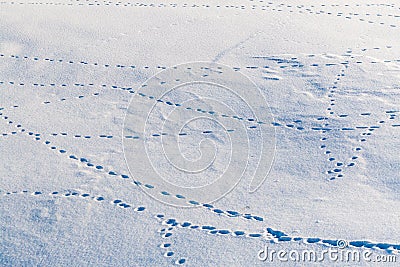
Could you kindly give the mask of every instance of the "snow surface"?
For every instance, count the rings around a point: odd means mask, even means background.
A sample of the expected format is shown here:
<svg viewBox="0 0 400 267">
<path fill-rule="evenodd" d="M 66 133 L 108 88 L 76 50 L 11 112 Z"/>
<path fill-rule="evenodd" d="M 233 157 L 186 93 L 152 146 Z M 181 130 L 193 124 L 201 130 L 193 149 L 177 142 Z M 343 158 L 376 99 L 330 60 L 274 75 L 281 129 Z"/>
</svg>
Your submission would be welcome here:
<svg viewBox="0 0 400 267">
<path fill-rule="evenodd" d="M 322 249 L 333 246 L 328 240 L 348 240 L 350 249 L 358 249 L 363 240 L 376 254 L 397 255 L 400 250 L 400 39 L 400 4 L 371 1 L 338 1 L 326 3 L 314 1 L 209 1 L 139 2 L 40 0 L 32 1 L 0 2 L 0 251 L 0 266 L 168 266 L 178 264 L 190 266 L 250 266 L 267 264 L 256 257 L 266 243 L 272 249 Z M 252 106 L 263 120 L 253 132 L 249 130 L 251 123 L 234 119 L 232 113 L 226 118 L 201 111 L 249 113 L 245 103 L 259 103 L 259 94 L 242 90 L 242 102 L 224 94 L 223 90 L 191 85 L 184 90 L 171 92 L 166 100 L 178 105 L 188 101 L 198 111 L 156 102 L 141 85 L 164 69 L 187 62 L 227 66 L 228 70 L 248 78 L 258 87 L 267 104 Z M 215 202 L 207 203 L 207 191 L 195 198 L 178 191 L 169 192 L 159 184 L 151 185 L 153 169 L 170 183 L 185 187 L 198 187 L 210 184 L 230 166 L 230 173 L 240 174 L 247 158 L 246 146 L 256 158 L 262 154 L 258 148 L 261 132 L 275 135 L 264 139 L 269 149 L 275 142 L 274 162 L 260 161 L 268 175 L 257 191 L 250 193 L 251 174 L 258 170 L 250 159 L 249 171 L 229 193 Z M 174 157 L 172 161 L 190 169 L 188 162 L 216 156 L 214 161 L 201 161 L 193 170 L 211 167 L 191 179 L 169 166 L 160 147 L 161 138 Z M 123 151 L 135 142 L 146 143 L 149 153 L 130 151 L 135 161 Z M 154 104 L 159 108 L 151 116 L 146 133 L 134 128 L 143 122 Z M 166 75 L 170 82 L 180 78 Z M 161 128 L 167 135 L 156 136 Z M 223 195 L 225 188 L 215 187 Z M 274 263 L 292 266 L 297 263 Z M 130 125 L 124 124 L 126 113 Z M 351 265 L 368 265 L 362 261 Z M 234 132 L 225 131 L 235 126 Z M 180 137 L 179 132 L 190 133 Z M 232 162 L 229 155 L 237 156 Z"/>
</svg>

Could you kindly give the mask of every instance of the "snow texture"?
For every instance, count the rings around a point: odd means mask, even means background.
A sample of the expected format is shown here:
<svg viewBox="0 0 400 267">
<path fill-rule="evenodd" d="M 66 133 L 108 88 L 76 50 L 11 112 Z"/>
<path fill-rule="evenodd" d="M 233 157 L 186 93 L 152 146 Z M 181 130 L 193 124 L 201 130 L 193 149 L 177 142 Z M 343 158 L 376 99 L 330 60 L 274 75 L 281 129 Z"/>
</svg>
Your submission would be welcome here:
<svg viewBox="0 0 400 267">
<path fill-rule="evenodd" d="M 368 249 L 379 255 L 398 255 L 400 250 L 400 52 L 400 3 L 339 0 L 334 2 L 253 0 L 156 2 L 144 0 L 139 2 L 82 0 L 30 1 L 0 1 L 0 266 L 262 266 L 268 264 L 258 259 L 258 253 L 266 244 L 271 249 L 324 249 L 337 246 L 337 240 L 346 240 L 349 249 L 360 250 Z M 189 63 L 207 66 L 225 66 L 212 75 L 224 74 L 233 91 L 193 83 L 160 96 L 162 88 L 171 89 L 181 82 L 171 67 Z M 228 172 L 227 186 L 212 186 L 200 193 L 192 193 L 188 188 L 198 188 L 212 184 Z M 247 90 L 249 83 L 239 83 L 239 77 L 247 77 L 258 91 Z M 248 192 L 253 178 L 261 184 L 255 192 Z M 195 69 L 184 72 L 186 78 L 197 75 Z M 212 192 L 223 198 L 208 199 Z M 142 86 L 149 81 L 153 82 L 151 89 Z M 156 182 L 155 175 L 163 177 L 163 182 Z M 288 266 L 303 263 L 274 263 Z M 351 264 L 363 266 L 365 261 Z"/>
</svg>

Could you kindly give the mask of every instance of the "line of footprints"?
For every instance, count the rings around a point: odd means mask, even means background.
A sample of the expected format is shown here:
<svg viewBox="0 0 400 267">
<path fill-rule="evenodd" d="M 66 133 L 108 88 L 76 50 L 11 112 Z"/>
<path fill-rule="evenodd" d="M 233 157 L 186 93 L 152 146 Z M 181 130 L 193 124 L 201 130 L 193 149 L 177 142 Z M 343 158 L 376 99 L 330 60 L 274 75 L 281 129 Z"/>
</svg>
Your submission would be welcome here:
<svg viewBox="0 0 400 267">
<path fill-rule="evenodd" d="M 162 250 L 163 256 L 173 261 L 177 265 L 183 265 L 188 262 L 186 257 L 179 257 L 173 249 L 173 237 L 179 229 L 184 229 L 202 232 L 216 236 L 231 236 L 239 238 L 246 238 L 257 239 L 261 238 L 271 243 L 290 242 L 301 242 L 307 244 L 319 244 L 323 246 L 334 247 L 340 246 L 338 242 L 343 239 L 325 239 L 317 237 L 292 237 L 281 231 L 268 227 L 264 231 L 257 233 L 252 233 L 240 230 L 220 229 L 208 224 L 203 225 L 195 224 L 189 221 L 179 221 L 173 218 L 168 218 L 163 214 L 157 213 L 154 217 L 162 225 L 158 232 L 163 241 L 158 247 Z M 88 193 L 82 193 L 72 190 L 68 190 L 63 192 L 59 191 L 54 191 L 46 193 L 39 191 L 22 190 L 3 193 L 0 197 L 9 197 L 21 195 L 29 195 L 35 197 L 69 198 L 84 199 L 94 201 L 101 203 L 106 203 L 125 210 L 133 210 L 134 212 L 141 213 L 147 210 L 144 206 L 140 206 L 133 208 L 133 205 L 124 202 L 120 199 L 116 199 L 108 200 L 101 196 L 95 196 Z M 400 244 L 382 243 L 371 242 L 366 240 L 355 240 L 348 242 L 348 247 L 359 248 L 377 249 L 392 253 L 395 251 L 400 252 Z"/>
</svg>

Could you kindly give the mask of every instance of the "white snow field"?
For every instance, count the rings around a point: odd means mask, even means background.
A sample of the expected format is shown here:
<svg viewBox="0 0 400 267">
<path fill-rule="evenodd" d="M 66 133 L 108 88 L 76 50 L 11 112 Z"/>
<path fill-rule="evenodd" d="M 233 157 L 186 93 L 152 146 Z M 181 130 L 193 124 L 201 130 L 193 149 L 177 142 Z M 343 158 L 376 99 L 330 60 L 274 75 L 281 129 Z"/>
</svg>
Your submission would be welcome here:
<svg viewBox="0 0 400 267">
<path fill-rule="evenodd" d="M 286 1 L 264 0 L 128 1 L 62 0 L 6 1 L 0 3 L 0 266 L 264 266 L 268 265 L 301 266 L 312 264 L 322 266 L 397 266 L 400 259 L 400 3 L 380 1 Z M 362 254 L 360 260 L 326 257 L 319 261 L 288 257 L 291 252 L 315 251 L 320 256 L 324 250 Z M 285 253 L 262 259 L 264 248 Z"/>
</svg>

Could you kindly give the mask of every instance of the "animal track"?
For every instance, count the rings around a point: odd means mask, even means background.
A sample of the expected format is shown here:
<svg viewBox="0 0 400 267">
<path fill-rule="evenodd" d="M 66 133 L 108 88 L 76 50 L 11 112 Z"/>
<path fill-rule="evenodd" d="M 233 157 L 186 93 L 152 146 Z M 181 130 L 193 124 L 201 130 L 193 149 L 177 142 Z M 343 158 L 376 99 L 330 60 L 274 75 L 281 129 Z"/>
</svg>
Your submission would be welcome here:
<svg viewBox="0 0 400 267">
<path fill-rule="evenodd" d="M 262 232 L 258 232 L 254 233 L 240 230 L 220 229 L 210 225 L 201 225 L 186 221 L 181 222 L 173 218 L 168 218 L 163 214 L 158 213 L 154 216 L 163 226 L 159 231 L 160 235 L 165 241 L 158 246 L 165 251 L 164 256 L 168 258 L 176 256 L 172 249 L 172 245 L 171 241 L 176 230 L 183 229 L 204 232 L 211 235 L 220 236 L 230 235 L 239 238 L 247 238 L 254 239 L 261 238 L 272 241 L 279 242 L 303 242 L 307 244 L 318 244 L 328 246 L 336 247 L 340 239 L 336 240 L 327 239 L 316 237 L 293 237 L 288 235 L 282 231 L 273 229 L 268 227 Z M 90 200 L 102 203 L 107 203 L 107 199 L 102 196 L 95 196 L 88 193 L 82 193 L 72 190 L 63 191 L 63 193 L 56 191 L 47 192 L 37 191 L 22 190 L 20 191 L 8 191 L 0 195 L 2 197 L 8 197 L 20 195 L 30 195 L 34 197 L 41 197 L 45 196 L 52 197 L 63 197 L 67 198 L 71 197 Z M 382 243 L 376 243 L 368 241 L 352 241 L 348 242 L 349 247 L 361 248 L 361 247 L 385 250 L 390 253 L 394 250 L 400 252 L 400 244 Z M 110 199 L 108 203 L 113 206 L 127 210 L 133 210 L 141 213 L 147 209 L 141 205 L 135 208 L 130 204 L 128 204 L 119 199 Z M 175 263 L 180 265 L 186 263 L 186 258 L 180 257 L 176 257 Z"/>
<path fill-rule="evenodd" d="M 113 69 L 134 71 L 153 70 L 160 71 L 168 68 L 168 66 L 159 66 L 161 65 L 153 66 L 147 65 L 141 66 L 126 64 L 121 64 L 101 63 L 78 60 L 53 59 L 49 57 L 44 57 L 10 54 L 0 53 L 0 59 L 11 59 L 19 61 L 30 61 L 34 63 L 44 62 L 50 64 L 63 64 L 67 66 L 71 66 L 78 65 L 86 67 L 100 67 L 108 69 L 113 68 Z M 253 58 L 263 59 L 267 59 L 276 63 L 279 64 L 281 69 L 290 67 L 293 68 L 314 67 L 318 67 L 322 65 L 327 67 L 350 64 L 345 61 L 337 63 L 313 63 L 306 65 L 301 63 L 295 59 L 290 60 L 286 60 L 270 56 L 253 56 Z M 389 63 L 400 63 L 400 59 L 381 59 L 379 60 L 358 61 L 352 64 L 366 64 Z M 231 68 L 236 71 L 247 70 L 255 70 L 269 69 L 269 66 L 263 65 L 249 65 L 243 67 L 235 66 Z M 385 46 L 387 47 L 361 48 L 357 49 L 361 52 L 365 52 L 371 50 L 392 49 L 394 46 Z M 314 57 L 318 55 L 324 55 L 322 54 L 304 54 L 308 57 Z M 8 84 L 17 85 L 22 85 L 25 83 L 17 82 L 8 83 Z M 49 85 L 38 83 L 32 85 L 43 87 Z M 265 78 L 268 80 L 279 80 L 279 78 Z M 68 85 L 62 85 L 50 84 L 50 86 L 70 86 Z M 348 52 L 352 54 L 353 50 L 350 48 Z M 84 86 L 82 83 L 73 86 Z M 2 82 L 5 84 L 8 82 Z M 129 90 L 127 87 L 125 90 Z"/>
<path fill-rule="evenodd" d="M 370 24 L 388 25 L 393 28 L 397 27 L 395 23 L 389 24 L 381 21 L 377 21 L 361 18 L 357 18 L 362 14 L 356 13 L 349 13 L 337 12 L 321 10 L 315 10 L 314 6 L 306 7 L 303 5 L 288 5 L 283 4 L 277 5 L 271 2 L 261 5 L 254 4 L 250 5 L 231 5 L 209 4 L 173 4 L 163 3 L 155 4 L 123 2 L 98 1 L 86 2 L 77 1 L 75 2 L 66 3 L 58 2 L 30 2 L 26 3 L 20 2 L 0 2 L 3 5 L 35 5 L 39 6 L 43 5 L 50 6 L 88 6 L 90 7 L 105 6 L 139 8 L 170 8 L 174 9 L 178 8 L 189 9 L 187 8 L 196 9 L 202 8 L 205 9 L 216 9 L 239 10 L 248 10 L 282 12 L 305 14 L 320 15 L 333 16 L 343 18 L 350 20 L 355 19 L 362 22 L 366 22 Z M 399 15 L 391 14 L 387 18 L 395 19 L 399 17 Z M 371 13 L 366 13 L 364 17 L 370 17 Z M 376 17 L 381 17 L 381 14 L 376 14 Z M 322 6 L 319 8 L 324 8 L 327 6 Z"/>
<path fill-rule="evenodd" d="M 62 84 L 48 83 L 50 84 L 42 83 L 30 83 L 18 82 L 10 81 L 6 82 L 4 81 L 0 81 L 0 85 L 7 86 L 19 86 L 17 87 L 31 86 L 40 88 L 43 87 L 58 87 L 65 88 L 66 90 L 71 88 L 72 87 L 79 87 L 77 88 L 87 87 L 91 88 L 96 87 L 103 88 L 116 89 L 124 91 L 127 91 L 131 93 L 135 93 L 131 87 L 123 87 L 115 85 L 100 84 L 90 83 L 85 84 L 81 83 L 68 84 L 64 83 Z M 79 96 L 75 97 L 79 99 L 84 97 L 86 96 Z M 97 92 L 92 94 L 96 96 L 100 94 Z M 63 99 L 63 98 L 58 101 L 64 101 L 67 99 Z"/>
<path fill-rule="evenodd" d="M 95 171 L 100 172 L 113 177 L 119 177 L 123 179 L 132 179 L 129 175 L 118 172 L 112 169 L 109 169 L 104 166 L 95 163 L 89 159 L 83 157 L 79 157 L 73 154 L 68 155 L 68 151 L 66 149 L 58 147 L 54 145 L 48 140 L 42 141 L 41 133 L 36 133 L 23 129 L 26 134 L 33 137 L 35 141 L 40 141 L 51 150 L 60 154 L 66 155 L 68 159 L 73 160 L 88 168 Z M 225 216 L 231 218 L 239 217 L 248 220 L 261 221 L 265 220 L 262 217 L 246 213 L 247 214 L 243 214 L 239 212 L 230 210 L 224 210 L 217 208 L 210 204 L 205 203 L 201 203 L 195 200 L 188 200 L 185 196 L 178 194 L 172 194 L 166 191 L 160 191 L 160 194 L 167 197 L 172 197 L 183 201 L 194 206 L 202 207 L 207 210 L 213 213 L 221 216 Z M 138 186 L 146 190 L 151 190 L 155 189 L 155 186 L 150 184 L 143 184 L 138 180 L 133 179 L 133 183 Z M 8 116 L 2 116 L 7 120 L 9 119 Z M 16 125 L 22 127 L 21 124 Z M 0 115 L 4 115 L 1 112 Z"/>
<path fill-rule="evenodd" d="M 346 64 L 345 67 L 341 69 L 340 73 L 337 75 L 333 84 L 328 90 L 328 106 L 325 111 L 328 113 L 327 117 L 321 117 L 317 119 L 325 122 L 322 126 L 325 129 L 321 131 L 322 136 L 320 148 L 323 150 L 325 155 L 327 155 L 329 162 L 336 162 L 336 168 L 326 171 L 329 175 L 333 174 L 337 174 L 338 179 L 339 178 L 343 177 L 341 166 L 344 164 L 341 162 L 337 162 L 328 147 L 329 136 L 326 134 L 329 133 L 328 127 L 330 126 L 329 122 L 329 118 L 331 118 L 335 115 L 334 108 L 336 100 L 335 95 L 337 89 L 342 76 L 345 76 L 345 72 Z M 334 180 L 336 178 L 331 176 L 330 180 Z M 348 128 L 342 128 L 343 130 Z"/>
<path fill-rule="evenodd" d="M 283 232 L 278 230 L 275 230 L 271 228 L 267 228 L 267 232 L 274 237 L 275 240 L 279 242 L 287 242 L 291 241 L 298 242 L 302 242 L 310 244 L 315 244 L 326 245 L 330 246 L 335 247 L 339 246 L 338 243 L 340 239 L 336 240 L 311 237 L 306 238 L 302 237 L 293 237 L 289 236 Z M 348 241 L 348 247 L 360 248 L 361 247 L 373 249 L 380 249 L 385 250 L 391 254 L 392 250 L 400 251 L 400 244 L 380 243 L 376 243 L 368 241 Z"/>
<path fill-rule="evenodd" d="M 107 199 L 105 197 L 92 195 L 89 193 L 81 193 L 74 190 L 54 191 L 49 192 L 35 191 L 23 190 L 21 191 L 13 191 L 4 193 L 2 197 L 12 195 L 29 194 L 33 196 L 45 196 L 43 195 L 54 197 L 63 197 L 68 198 L 70 197 L 86 199 L 98 202 L 107 202 Z M 125 209 L 132 209 L 137 212 L 142 212 L 146 210 L 144 206 L 139 206 L 135 208 L 132 204 L 129 204 L 119 199 L 109 199 L 108 203 L 117 207 Z"/>
<path fill-rule="evenodd" d="M 164 254 L 164 257 L 169 258 L 175 258 L 175 264 L 180 265 L 182 265 L 186 263 L 186 258 L 179 257 L 177 258 L 175 254 L 176 254 L 172 249 L 172 244 L 169 242 L 172 238 L 173 232 L 176 228 L 177 224 L 178 225 L 174 219 L 170 219 L 162 221 L 161 221 L 164 217 L 164 215 L 162 214 L 157 214 L 156 218 L 159 220 L 163 226 L 159 231 L 160 234 L 162 238 L 167 240 L 167 242 L 164 242 L 158 246 L 164 250 L 165 250 Z"/>
<path fill-rule="evenodd" d="M 102 88 L 115 89 L 137 95 L 144 99 L 175 107 L 183 110 L 216 116 L 224 118 L 245 121 L 253 127 L 260 127 L 264 124 L 271 124 L 276 127 L 289 130 L 315 132 L 321 135 L 320 147 L 334 167 L 327 171 L 333 178 L 342 177 L 345 168 L 356 166 L 356 161 L 361 155 L 361 145 L 354 148 L 354 155 L 346 162 L 340 161 L 332 155 L 329 147 L 330 133 L 337 131 L 362 131 L 359 139 L 360 145 L 378 129 L 384 125 L 399 129 L 400 124 L 395 122 L 398 111 L 394 110 L 387 110 L 382 113 L 390 117 L 386 120 L 374 125 L 365 126 L 357 125 L 342 125 L 335 127 L 330 124 L 330 120 L 350 117 L 346 114 L 338 114 L 334 108 L 337 100 L 335 94 L 340 80 L 344 75 L 344 70 L 351 64 L 400 63 L 398 59 L 382 60 L 360 60 L 353 62 L 342 61 L 337 63 L 327 63 L 313 62 L 309 64 L 304 64 L 297 58 L 287 59 L 271 56 L 253 58 L 268 60 L 278 65 L 280 70 L 340 66 L 342 69 L 328 95 L 329 105 L 326 110 L 327 114 L 317 116 L 317 121 L 322 124 L 316 127 L 311 124 L 315 121 L 300 119 L 284 118 L 270 122 L 257 121 L 253 118 L 243 118 L 230 114 L 221 114 L 212 110 L 204 110 L 197 107 L 186 107 L 169 99 L 158 99 L 154 96 L 137 92 L 131 87 L 91 83 L 59 84 L 47 83 L 0 82 L 0 85 L 17 87 L 32 86 L 39 88 L 43 87 L 80 88 Z M 72 154 L 63 147 L 55 145 L 51 138 L 56 139 L 66 137 L 71 137 L 84 140 L 120 138 L 119 135 L 107 133 L 95 135 L 87 133 L 53 132 L 48 134 L 35 132 L 26 129 L 3 113 L 6 109 L 0 108 L 0 114 L 6 123 L 17 128 L 17 130 L 1 133 L 0 137 L 14 136 L 22 132 L 32 139 L 41 143 L 56 153 L 87 168 L 96 173 L 102 173 L 108 176 L 132 180 L 134 184 L 146 190 L 158 190 L 163 196 L 172 197 L 193 205 L 201 207 L 209 213 L 230 218 L 240 218 L 252 222 L 266 222 L 263 217 L 227 209 L 221 209 L 210 204 L 187 199 L 184 195 L 170 193 L 150 184 L 143 184 L 139 181 L 113 168 L 109 168 L 84 156 Z M 156 216 L 164 226 L 159 230 L 164 242 L 159 244 L 164 256 L 179 265 L 189 263 L 187 258 L 177 255 L 174 249 L 172 241 L 176 232 L 186 229 L 220 237 L 227 236 L 233 236 L 239 238 L 273 239 L 277 242 L 287 242 L 291 241 L 333 246 L 337 246 L 337 240 L 333 240 L 316 237 L 291 237 L 281 231 L 268 228 L 264 231 L 257 231 L 251 232 L 226 228 L 220 228 L 207 224 L 197 224 L 185 220 L 181 222 L 158 213 Z M 336 16 L 354 20 L 362 15 L 347 12 L 339 13 L 316 11 L 314 5 L 310 8 L 285 5 L 268 6 L 196 5 L 185 4 L 181 6 L 174 4 L 167 5 L 118 3 L 93 1 L 85 3 L 21 3 L 13 2 L 7 4 L 16 5 L 61 5 L 74 6 L 79 5 L 94 6 L 98 5 L 111 6 L 129 6 L 155 8 L 175 7 L 188 8 L 222 8 L 236 10 L 244 9 L 259 10 L 269 10 L 279 12 L 292 11 L 296 8 L 300 10 L 295 12 L 307 14 Z M 81 193 L 74 191 L 55 191 L 48 193 L 41 191 L 30 192 L 24 190 L 4 193 L 5 196 L 24 194 L 30 194 L 35 197 L 47 196 L 86 199 L 101 203 L 107 203 L 123 210 L 133 210 L 137 212 L 147 211 L 145 206 L 135 206 L 118 198 L 107 199 L 102 196 L 95 196 L 88 193 Z M 9 55 L 1 54 L 0 58 L 14 59 L 18 61 L 45 62 L 52 64 L 61 64 L 75 66 L 89 66 L 109 69 L 112 68 L 130 71 L 141 70 L 160 70 L 168 68 L 164 66 L 140 66 L 125 64 L 106 64 L 86 61 L 43 58 L 29 56 Z M 387 243 L 375 243 L 367 241 L 351 241 L 349 246 L 384 249 L 389 251 L 393 249 L 400 250 L 399 245 Z M 47 105 L 59 103 L 66 103 L 91 97 L 102 97 L 100 92 L 86 94 L 80 94 L 74 97 L 60 98 L 54 101 L 45 100 L 41 103 Z M 270 68 L 265 65 L 249 65 L 242 67 L 232 67 L 237 71 L 243 70 L 258 71 Z M 285 79 L 277 75 L 267 75 L 262 78 L 268 82 L 276 82 Z M 380 48 L 359 48 L 362 53 L 370 50 L 391 49 L 392 45 Z M 148 137 L 153 138 L 173 135 L 171 133 L 153 133 Z M 137 135 L 128 135 L 121 138 L 140 139 L 144 137 Z M 199 133 L 205 135 L 214 134 L 211 130 L 205 129 Z M 383 23 L 359 18 L 359 20 L 372 24 Z M 355 116 L 370 116 L 374 112 L 366 112 Z M 184 137 L 191 132 L 182 132 L 178 134 Z M 389 14 L 388 17 L 397 18 L 396 14 Z M 18 104 L 9 109 L 21 108 Z M 348 53 L 352 54 L 355 49 L 349 49 Z M 317 54 L 308 54 L 307 57 L 313 57 Z M 389 27 L 397 27 L 394 23 Z M 372 14 L 362 14 L 369 17 Z M 227 131 L 234 132 L 235 128 Z M 336 7 L 339 5 L 330 5 Z"/>
</svg>

